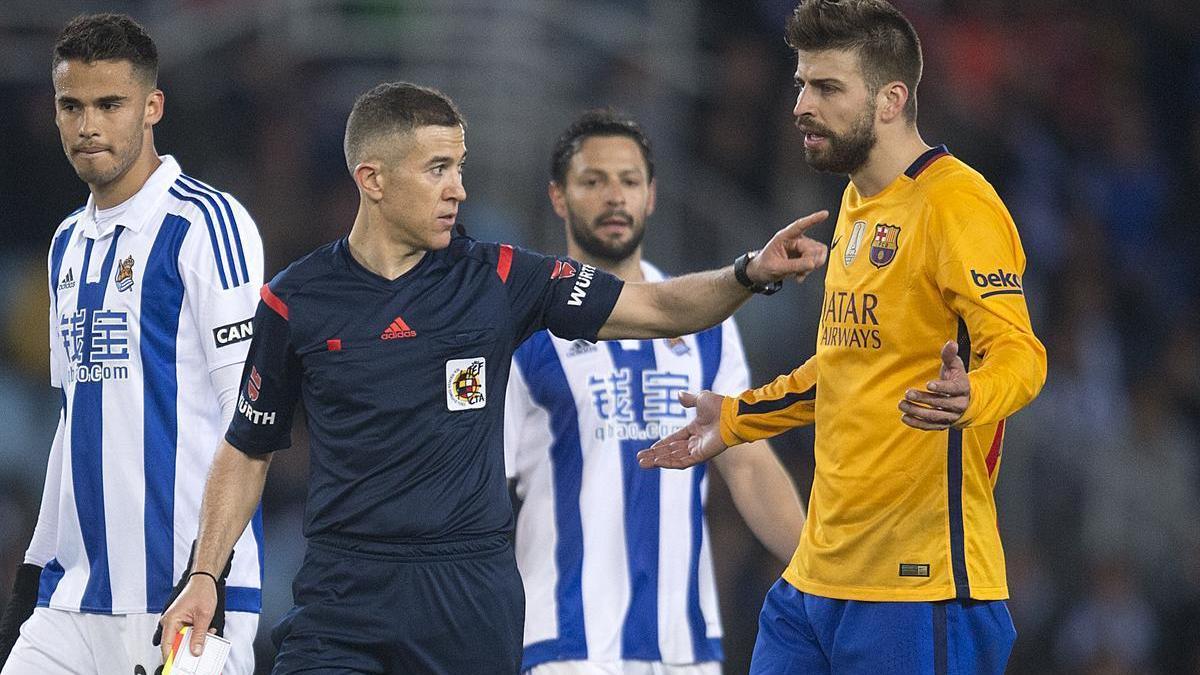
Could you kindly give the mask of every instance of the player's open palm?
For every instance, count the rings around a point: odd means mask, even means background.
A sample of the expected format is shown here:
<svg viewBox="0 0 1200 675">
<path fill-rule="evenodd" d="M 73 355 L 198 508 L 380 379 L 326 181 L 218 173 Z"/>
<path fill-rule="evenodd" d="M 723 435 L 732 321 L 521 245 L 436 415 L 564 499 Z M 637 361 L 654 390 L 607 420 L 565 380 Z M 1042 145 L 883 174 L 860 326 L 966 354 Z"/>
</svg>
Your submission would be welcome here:
<svg viewBox="0 0 1200 675">
<path fill-rule="evenodd" d="M 708 460 L 718 455 L 728 447 L 722 440 L 719 428 L 721 408 L 724 397 L 707 390 L 697 394 L 682 391 L 678 397 L 685 408 L 696 408 L 696 417 L 682 429 L 656 442 L 649 448 L 638 453 L 639 465 L 643 468 L 669 468 L 680 469 L 689 467 Z"/>
<path fill-rule="evenodd" d="M 935 431 L 949 429 L 957 423 L 965 412 L 970 402 L 970 381 L 964 364 L 958 353 L 958 343 L 949 340 L 942 348 L 939 379 L 928 382 L 925 390 L 909 389 L 899 405 L 904 423 L 917 429 Z"/>
<path fill-rule="evenodd" d="M 759 276 L 769 277 L 771 281 L 794 277 L 798 282 L 803 280 L 808 274 L 825 264 L 828 253 L 828 249 L 826 245 L 808 237 L 806 233 L 811 227 L 826 220 L 829 212 L 822 210 L 796 220 L 776 233 L 763 248 L 757 257 L 757 261 L 761 266 L 761 274 L 751 274 L 752 278 Z"/>
<path fill-rule="evenodd" d="M 191 578 L 181 593 L 163 614 L 160 620 L 161 636 L 159 645 L 165 661 L 177 634 L 184 626 L 192 626 L 190 650 L 196 656 L 203 649 L 204 635 L 210 632 L 209 628 L 217 608 L 217 600 L 214 582 L 202 575 L 198 575 Z"/>
</svg>

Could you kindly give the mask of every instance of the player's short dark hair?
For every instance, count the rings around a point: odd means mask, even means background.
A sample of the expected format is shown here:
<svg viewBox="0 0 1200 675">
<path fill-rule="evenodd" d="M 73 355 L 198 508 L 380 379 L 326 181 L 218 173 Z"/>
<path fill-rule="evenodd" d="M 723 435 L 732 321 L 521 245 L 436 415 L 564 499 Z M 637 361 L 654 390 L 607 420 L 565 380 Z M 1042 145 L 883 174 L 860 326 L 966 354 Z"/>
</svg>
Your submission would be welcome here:
<svg viewBox="0 0 1200 675">
<path fill-rule="evenodd" d="M 112 13 L 101 13 L 78 16 L 68 22 L 59 35 L 53 50 L 52 69 L 65 61 L 74 60 L 90 63 L 105 60 L 125 60 L 131 63 L 135 71 L 149 84 L 156 85 L 158 70 L 158 53 L 155 43 L 142 26 L 127 15 Z"/>
<path fill-rule="evenodd" d="M 602 137 L 623 136 L 632 139 L 639 147 L 647 168 L 647 180 L 654 179 L 654 162 L 650 142 L 641 127 L 637 122 L 610 109 L 588 110 L 570 124 L 556 142 L 551 156 L 550 171 L 552 181 L 560 185 L 564 183 L 569 163 L 573 157 L 579 150 L 584 140 L 591 137 Z"/>
<path fill-rule="evenodd" d="M 785 32 L 787 44 L 796 51 L 818 51 L 832 49 L 851 49 L 857 51 L 865 80 L 873 93 L 888 82 L 901 81 L 908 87 L 909 97 L 903 113 L 910 122 L 915 122 L 917 113 L 916 91 L 921 77 L 923 65 L 920 41 L 914 28 L 899 10 L 885 0 L 802 0 L 786 24 Z"/>
<path fill-rule="evenodd" d="M 357 164 L 362 161 L 362 152 L 370 141 L 380 136 L 398 133 L 406 133 L 423 126 L 466 126 L 465 119 L 450 98 L 438 90 L 405 82 L 391 82 L 378 85 L 357 98 L 348 119 L 344 140 L 344 151 L 348 167 L 352 172 Z"/>
</svg>

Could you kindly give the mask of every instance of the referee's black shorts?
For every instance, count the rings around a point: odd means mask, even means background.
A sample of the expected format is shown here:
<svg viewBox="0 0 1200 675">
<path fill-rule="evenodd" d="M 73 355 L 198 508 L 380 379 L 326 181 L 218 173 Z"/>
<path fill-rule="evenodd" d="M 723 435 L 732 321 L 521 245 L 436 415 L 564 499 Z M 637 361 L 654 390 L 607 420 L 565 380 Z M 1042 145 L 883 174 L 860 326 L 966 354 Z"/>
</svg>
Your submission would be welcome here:
<svg viewBox="0 0 1200 675">
<path fill-rule="evenodd" d="M 375 673 L 448 674 L 518 674 L 521 661 L 524 612 L 524 592 L 508 537 L 499 535 L 485 540 L 402 547 L 352 541 L 311 540 L 293 586 L 294 606 L 271 633 L 278 651 L 272 675 Z"/>
</svg>

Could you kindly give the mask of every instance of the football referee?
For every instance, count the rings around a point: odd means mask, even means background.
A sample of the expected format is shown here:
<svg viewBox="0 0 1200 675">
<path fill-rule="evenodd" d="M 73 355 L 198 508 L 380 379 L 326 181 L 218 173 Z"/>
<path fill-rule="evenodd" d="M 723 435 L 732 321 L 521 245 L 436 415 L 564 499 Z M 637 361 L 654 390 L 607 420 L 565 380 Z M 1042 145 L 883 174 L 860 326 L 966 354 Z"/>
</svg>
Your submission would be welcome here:
<svg viewBox="0 0 1200 675">
<path fill-rule="evenodd" d="M 505 479 L 502 427 L 506 386 L 513 351 L 526 338 L 543 327 L 568 340 L 667 337 L 694 333 L 724 320 L 755 291 L 773 291 L 786 276 L 801 279 L 825 262 L 827 248 L 803 235 L 805 229 L 827 217 L 823 211 L 781 229 L 762 250 L 740 257 L 734 266 L 656 283 L 626 283 L 595 267 L 502 245 L 476 242 L 456 227 L 457 210 L 466 197 L 462 176 L 466 154 L 464 120 L 450 99 L 436 91 L 402 82 L 379 85 L 356 100 L 345 134 L 345 157 L 361 198 L 351 233 L 296 262 L 263 287 L 236 413 L 208 478 L 192 579 L 161 621 L 167 636 L 190 624 L 200 636 L 208 629 L 215 603 L 213 580 L 259 501 L 272 453 L 287 447 L 296 401 L 304 400 L 311 446 L 311 472 L 304 529 L 309 548 L 294 584 L 294 606 L 272 633 L 279 651 L 273 672 L 517 673 L 521 662 L 524 596 L 509 537 L 514 522 Z M 202 639 L 194 636 L 191 649 L 198 652 Z"/>
</svg>

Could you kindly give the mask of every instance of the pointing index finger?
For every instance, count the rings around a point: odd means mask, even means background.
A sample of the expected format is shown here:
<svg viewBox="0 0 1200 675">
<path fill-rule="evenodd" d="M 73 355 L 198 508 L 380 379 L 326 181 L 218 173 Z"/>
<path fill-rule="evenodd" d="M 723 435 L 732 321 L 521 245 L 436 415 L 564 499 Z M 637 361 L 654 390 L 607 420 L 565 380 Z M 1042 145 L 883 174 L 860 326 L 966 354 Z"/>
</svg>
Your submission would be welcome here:
<svg viewBox="0 0 1200 675">
<path fill-rule="evenodd" d="M 814 225 L 824 221 L 830 213 L 826 210 L 821 210 L 798 219 L 794 221 L 785 228 L 786 233 L 794 235 L 802 233 Z"/>
</svg>

